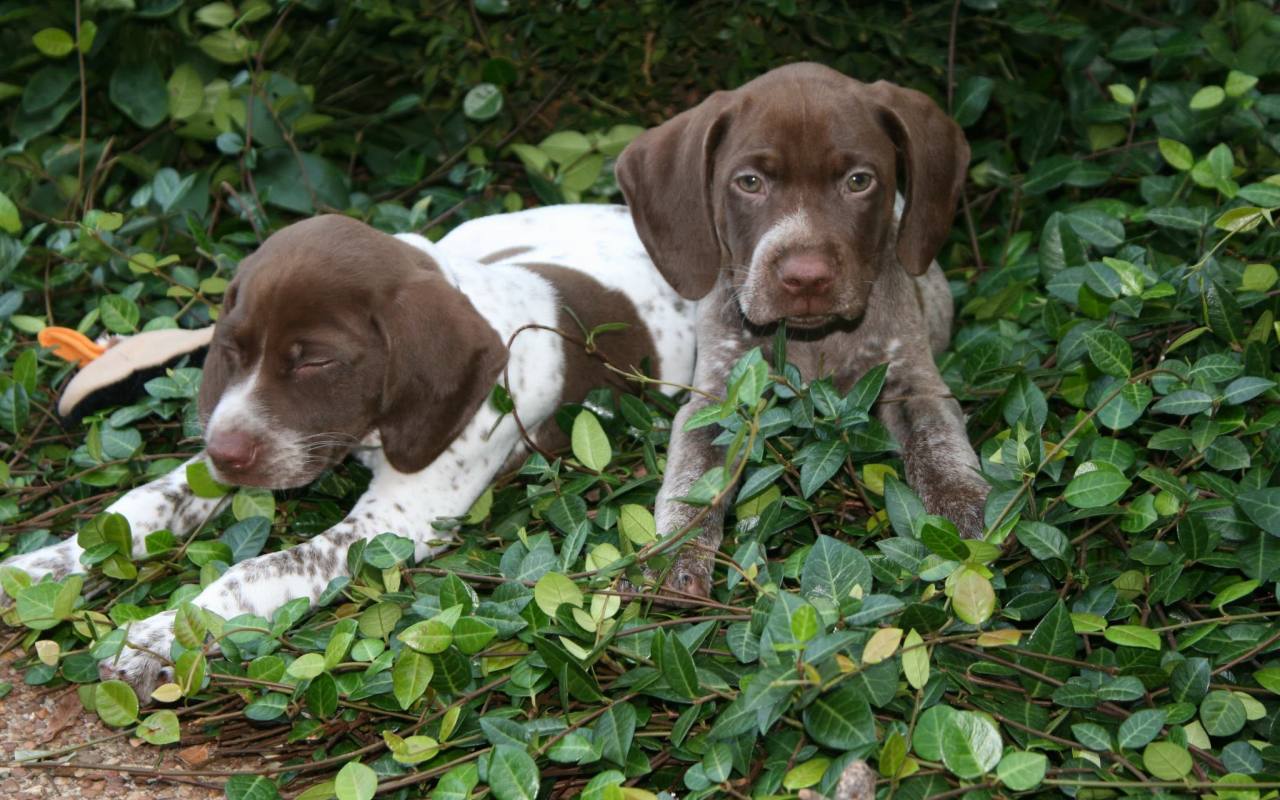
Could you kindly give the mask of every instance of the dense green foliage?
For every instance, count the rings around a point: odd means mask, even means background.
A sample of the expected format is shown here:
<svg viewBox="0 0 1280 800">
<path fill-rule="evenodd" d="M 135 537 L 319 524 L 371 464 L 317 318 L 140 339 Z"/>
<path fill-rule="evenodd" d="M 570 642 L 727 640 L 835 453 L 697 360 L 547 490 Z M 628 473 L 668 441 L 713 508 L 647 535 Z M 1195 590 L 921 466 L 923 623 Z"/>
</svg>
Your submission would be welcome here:
<svg viewBox="0 0 1280 800">
<path fill-rule="evenodd" d="M 1280 22 L 1267 2 L 973 0 L 847 8 L 835 1 L 429 3 L 106 0 L 84 4 L 0 2 L 0 116 L 7 138 L 0 164 L 0 480 L 7 552 L 27 550 L 79 529 L 98 561 L 87 579 L 31 585 L 12 571 L 0 576 L 18 606 L 5 617 L 32 647 L 28 683 L 77 683 L 88 708 L 158 745 L 178 740 L 179 720 L 220 726 L 228 740 L 260 726 L 299 760 L 264 776 L 230 779 L 229 798 L 268 798 L 314 785 L 304 797 L 366 798 L 382 790 L 441 798 L 646 797 L 636 787 L 700 796 L 829 791 L 846 761 L 865 756 L 880 772 L 882 796 L 1156 793 L 1260 798 L 1280 786 L 1280 604 L 1280 419 L 1276 210 L 1280 201 Z M 221 621 L 182 611 L 179 638 L 187 648 L 219 633 L 223 656 L 186 652 L 162 698 L 207 701 L 148 713 L 122 683 L 96 684 L 95 660 L 118 651 L 128 622 L 184 601 L 228 564 L 321 530 L 338 520 L 366 477 L 352 465 L 286 496 L 245 490 L 189 543 L 156 536 L 154 557 L 132 564 L 117 521 L 91 517 L 120 490 L 167 470 L 198 446 L 191 410 L 199 370 L 182 369 L 146 385 L 147 397 L 63 431 L 49 409 L 70 368 L 35 345 L 34 334 L 53 323 L 96 334 L 208 322 L 235 264 L 266 232 L 313 210 L 347 211 L 386 229 L 440 233 L 462 219 L 543 202 L 618 199 L 610 160 L 638 129 L 770 67 L 805 57 L 865 79 L 886 77 L 931 92 L 966 128 L 974 154 L 964 207 L 943 257 L 962 317 L 942 370 L 966 409 L 992 485 L 988 542 L 961 542 L 949 522 L 923 514 L 869 409 L 880 388 L 874 373 L 844 398 L 822 381 L 799 387 L 783 365 L 745 358 L 719 419 L 725 441 L 749 454 L 710 604 L 639 600 L 610 590 L 638 558 L 665 559 L 650 517 L 673 407 L 656 396 L 564 410 L 576 447 L 554 463 L 537 456 L 476 505 L 454 552 L 411 570 L 405 541 L 388 534 L 349 554 L 354 577 L 335 583 L 322 610 L 292 604 L 271 620 Z M 714 499 L 725 476 L 714 471 L 696 490 Z"/>
</svg>

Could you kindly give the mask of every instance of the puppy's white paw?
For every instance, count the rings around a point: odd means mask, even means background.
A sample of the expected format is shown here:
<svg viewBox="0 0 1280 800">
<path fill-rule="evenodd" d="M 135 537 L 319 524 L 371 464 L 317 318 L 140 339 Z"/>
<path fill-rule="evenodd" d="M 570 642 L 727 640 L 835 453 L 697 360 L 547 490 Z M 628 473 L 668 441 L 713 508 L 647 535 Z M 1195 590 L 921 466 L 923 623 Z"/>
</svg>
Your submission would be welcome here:
<svg viewBox="0 0 1280 800">
<path fill-rule="evenodd" d="M 21 570 L 27 574 L 36 582 L 48 575 L 52 575 L 55 579 L 59 579 L 73 572 L 84 572 L 78 560 L 82 550 L 76 542 L 76 538 L 73 536 L 57 544 L 47 546 L 31 552 L 13 556 L 0 562 L 0 567 L 13 567 Z M 4 592 L 0 589 L 0 605 L 7 604 L 10 600 Z"/>
<path fill-rule="evenodd" d="M 170 610 L 130 624 L 127 630 L 126 645 L 117 656 L 103 660 L 98 667 L 101 680 L 122 680 L 133 686 L 140 700 L 145 703 L 155 688 L 174 679 L 174 670 L 170 660 L 171 646 L 174 640 L 174 626 L 177 610 Z"/>
</svg>

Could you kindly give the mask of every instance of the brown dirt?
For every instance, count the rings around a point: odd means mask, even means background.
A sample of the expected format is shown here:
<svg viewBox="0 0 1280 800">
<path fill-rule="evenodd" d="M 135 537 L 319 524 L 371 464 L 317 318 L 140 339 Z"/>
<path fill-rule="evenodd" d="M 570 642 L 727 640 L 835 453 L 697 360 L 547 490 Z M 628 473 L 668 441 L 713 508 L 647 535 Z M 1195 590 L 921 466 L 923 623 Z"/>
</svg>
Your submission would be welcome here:
<svg viewBox="0 0 1280 800">
<path fill-rule="evenodd" d="M 188 748 L 190 735 L 184 728 L 182 743 L 157 748 L 106 726 L 93 713 L 83 710 L 74 685 L 51 688 L 24 685 L 21 672 L 13 666 L 23 655 L 16 648 L 0 656 L 0 682 L 12 683 L 13 691 L 0 701 L 0 797 L 6 800 L 103 798 L 107 800 L 207 800 L 224 797 L 220 777 L 187 778 L 186 782 L 149 775 L 131 775 L 107 769 L 92 769 L 74 764 L 101 766 L 113 765 L 168 770 L 214 769 L 252 771 L 266 763 L 260 759 L 218 758 L 215 742 Z M 15 757 L 23 751 L 55 751 L 112 736 L 117 736 L 59 756 L 73 763 L 67 766 L 34 768 L 15 766 Z"/>
</svg>

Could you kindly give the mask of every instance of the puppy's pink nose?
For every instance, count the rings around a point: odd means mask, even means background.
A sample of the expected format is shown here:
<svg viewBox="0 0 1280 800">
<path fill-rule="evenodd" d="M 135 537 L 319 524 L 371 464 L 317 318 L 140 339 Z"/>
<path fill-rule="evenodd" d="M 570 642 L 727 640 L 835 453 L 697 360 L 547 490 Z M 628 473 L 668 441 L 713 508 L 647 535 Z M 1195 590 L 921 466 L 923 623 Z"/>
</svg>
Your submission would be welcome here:
<svg viewBox="0 0 1280 800">
<path fill-rule="evenodd" d="M 258 452 L 258 442 L 250 435 L 237 431 L 216 433 L 207 444 L 207 455 L 220 470 L 235 472 L 243 471 L 254 465 Z"/>
<path fill-rule="evenodd" d="M 786 257 L 779 269 L 779 276 L 783 289 L 789 294 L 796 297 L 812 297 L 824 295 L 829 291 L 833 282 L 833 273 L 828 261 L 816 253 L 800 253 Z"/>
</svg>

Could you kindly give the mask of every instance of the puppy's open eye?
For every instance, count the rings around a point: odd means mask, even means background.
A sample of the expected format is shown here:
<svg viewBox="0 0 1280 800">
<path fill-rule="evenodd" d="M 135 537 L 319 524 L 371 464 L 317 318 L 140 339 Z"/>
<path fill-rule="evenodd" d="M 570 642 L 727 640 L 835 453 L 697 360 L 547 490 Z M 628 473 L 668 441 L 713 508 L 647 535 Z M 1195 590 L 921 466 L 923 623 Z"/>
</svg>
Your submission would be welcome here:
<svg viewBox="0 0 1280 800">
<path fill-rule="evenodd" d="M 849 176 L 846 182 L 846 186 L 849 191 L 855 193 L 859 193 L 867 190 L 872 185 L 873 177 L 870 173 L 864 172 L 855 172 Z"/>
<path fill-rule="evenodd" d="M 734 180 L 735 185 L 742 191 L 749 194 L 755 194 L 760 192 L 764 187 L 764 181 L 760 176 L 752 173 L 747 173 L 737 176 Z"/>
</svg>

